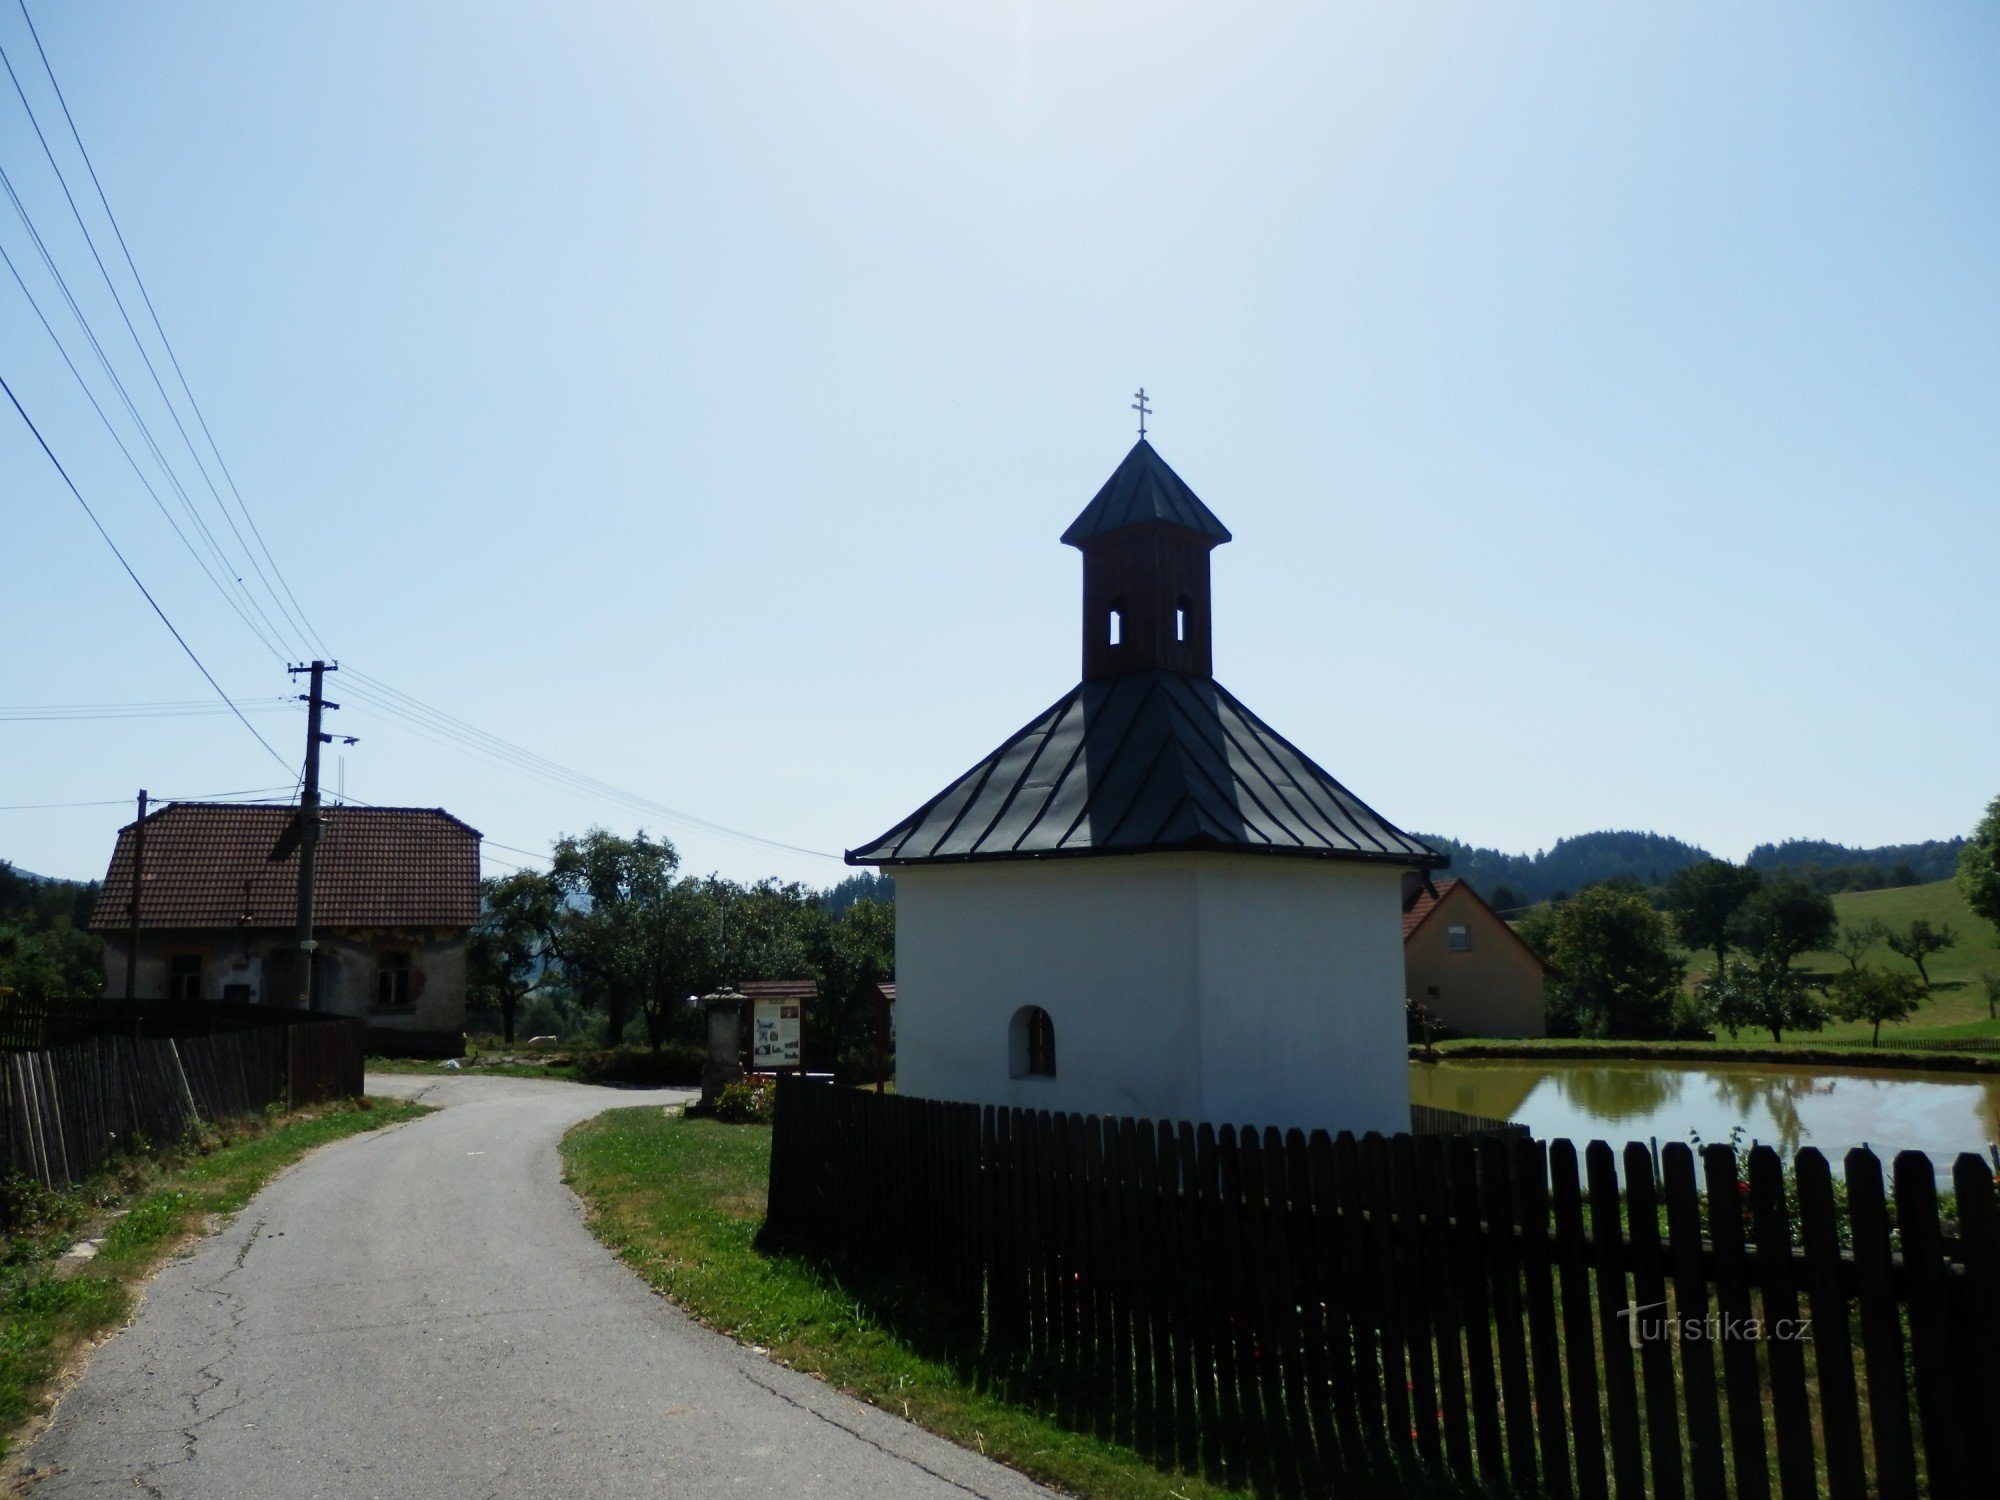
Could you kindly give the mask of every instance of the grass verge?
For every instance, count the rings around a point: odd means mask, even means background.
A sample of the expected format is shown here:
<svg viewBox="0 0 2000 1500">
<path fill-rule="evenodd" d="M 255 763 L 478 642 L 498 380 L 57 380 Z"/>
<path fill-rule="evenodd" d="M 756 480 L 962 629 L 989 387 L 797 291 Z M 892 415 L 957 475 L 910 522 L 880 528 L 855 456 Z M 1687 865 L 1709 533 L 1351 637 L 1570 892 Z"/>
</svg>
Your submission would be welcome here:
<svg viewBox="0 0 2000 1500">
<path fill-rule="evenodd" d="M 763 1219 L 771 1137 L 768 1129 L 681 1118 L 653 1108 L 613 1110 L 573 1128 L 563 1143 L 567 1179 L 585 1201 L 592 1230 L 635 1271 L 701 1321 L 829 1384 L 1051 1485 L 1103 1500 L 1171 1496 L 1200 1500 L 1244 1494 L 1192 1476 L 1166 1473 L 1132 1450 L 1064 1427 L 1044 1412 L 1015 1404 L 984 1388 L 970 1352 L 945 1347 L 936 1322 L 903 1288 L 837 1278 L 824 1267 L 790 1255 L 763 1253 L 755 1244 Z"/>
<path fill-rule="evenodd" d="M 128 1157 L 83 1184 L 55 1191 L 18 1178 L 4 1185 L 15 1228 L 0 1240 L 0 1445 L 0 1455 L 12 1450 L 20 1427 L 43 1405 L 53 1381 L 79 1348 L 129 1316 L 138 1287 L 155 1268 L 215 1216 L 234 1213 L 278 1172 L 320 1145 L 429 1113 L 427 1106 L 371 1099 L 292 1115 L 228 1120 L 176 1148 Z M 68 1258 L 69 1248 L 91 1238 L 98 1242 L 94 1259 Z"/>
</svg>

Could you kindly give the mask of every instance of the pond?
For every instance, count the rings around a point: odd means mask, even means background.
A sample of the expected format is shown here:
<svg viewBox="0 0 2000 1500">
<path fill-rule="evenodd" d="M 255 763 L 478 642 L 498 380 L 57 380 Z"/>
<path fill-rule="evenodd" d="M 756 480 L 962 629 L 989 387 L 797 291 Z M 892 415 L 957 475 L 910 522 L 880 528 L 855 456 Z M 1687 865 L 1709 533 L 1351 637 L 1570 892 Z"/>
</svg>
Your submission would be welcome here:
<svg viewBox="0 0 2000 1500">
<path fill-rule="evenodd" d="M 1865 1144 L 1886 1160 L 1899 1150 L 1923 1150 L 1945 1174 L 1961 1151 L 1984 1152 L 2000 1138 L 2000 1076 L 1874 1069 L 1789 1068 L 1755 1063 L 1693 1064 L 1574 1060 L 1468 1060 L 1411 1064 L 1412 1102 L 1526 1124 L 1537 1138 L 1603 1139 L 1618 1147 L 1631 1140 L 1689 1141 L 1691 1130 L 1710 1143 L 1727 1141 L 1733 1126 L 1742 1126 L 1746 1140 L 1792 1151 L 1812 1145 L 1836 1164 L 1849 1148 Z"/>
</svg>

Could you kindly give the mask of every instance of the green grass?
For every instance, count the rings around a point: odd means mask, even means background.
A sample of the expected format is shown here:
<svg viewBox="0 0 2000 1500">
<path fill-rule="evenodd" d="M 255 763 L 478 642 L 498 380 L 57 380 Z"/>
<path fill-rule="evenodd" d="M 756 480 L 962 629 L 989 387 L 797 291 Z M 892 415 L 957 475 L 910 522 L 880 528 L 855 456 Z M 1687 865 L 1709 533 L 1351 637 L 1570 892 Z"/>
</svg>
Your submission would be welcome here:
<svg viewBox="0 0 2000 1500">
<path fill-rule="evenodd" d="M 1131 1450 L 1063 1427 L 1044 1413 L 1007 1402 L 982 1386 L 969 1350 L 952 1350 L 937 1320 L 902 1287 L 846 1281 L 801 1258 L 759 1251 L 771 1138 L 765 1128 L 687 1119 L 647 1108 L 611 1111 L 573 1129 L 563 1143 L 568 1180 L 587 1203 L 592 1230 L 639 1274 L 702 1321 L 866 1401 L 1049 1484 L 1089 1497 L 1180 1497 L 1197 1500 L 1243 1493 L 1195 1477 L 1164 1472 Z"/>
<path fill-rule="evenodd" d="M 237 1211 L 278 1172 L 320 1145 L 428 1113 L 425 1106 L 371 1099 L 365 1106 L 342 1105 L 287 1118 L 231 1121 L 178 1149 L 123 1159 L 89 1182 L 58 1191 L 17 1180 L 6 1185 L 16 1229 L 0 1241 L 0 1433 L 12 1434 L 41 1407 L 57 1374 L 80 1347 L 128 1317 L 139 1284 L 171 1253 L 215 1217 Z M 95 1259 L 69 1262 L 63 1254 L 74 1242 L 94 1236 L 102 1239 Z M 13 1447 L 14 1436 L 0 1437 L 0 1454 Z"/>
<path fill-rule="evenodd" d="M 1842 927 L 1877 919 L 1893 930 L 1906 928 L 1914 918 L 1928 918 L 1934 926 L 1950 925 L 1958 937 L 1955 946 L 1927 959 L 1931 993 L 1911 1021 L 1883 1026 L 1883 1040 L 1938 1040 L 2000 1035 L 2000 1020 L 1990 1020 L 1979 973 L 2000 974 L 2000 929 L 1971 912 L 1951 879 L 1910 887 L 1833 895 L 1832 899 Z M 1803 954 L 1795 965 L 1810 976 L 1827 980 L 1847 970 L 1847 961 L 1831 951 Z M 1821 1032 L 1799 1039 L 1799 1046 L 1828 1041 L 1867 1040 L 1873 1028 L 1863 1022 L 1834 1022 Z M 1863 958 L 1865 964 L 1894 973 L 1916 974 L 1915 966 L 1880 943 Z M 1690 984 L 1706 976 L 1715 966 L 1712 952 L 1684 952 Z M 1739 1040 L 1755 1040 L 1747 1030 Z M 1726 1032 L 1719 1043 L 1730 1045 Z"/>
</svg>

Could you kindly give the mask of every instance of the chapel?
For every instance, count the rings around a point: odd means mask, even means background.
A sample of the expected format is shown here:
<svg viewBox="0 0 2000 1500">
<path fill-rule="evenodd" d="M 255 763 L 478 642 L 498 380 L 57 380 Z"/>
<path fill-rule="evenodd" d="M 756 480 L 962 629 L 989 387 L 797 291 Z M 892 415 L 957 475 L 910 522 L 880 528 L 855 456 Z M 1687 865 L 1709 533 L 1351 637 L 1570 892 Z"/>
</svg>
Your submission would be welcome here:
<svg viewBox="0 0 2000 1500">
<path fill-rule="evenodd" d="M 1392 1131 L 1409 1129 L 1402 912 L 1403 875 L 1443 867 L 1447 858 L 1379 815 L 1215 680 L 1210 559 L 1232 534 L 1143 436 L 1060 538 L 1082 554 L 1081 682 L 890 830 L 847 854 L 849 864 L 880 866 L 896 878 L 897 1088 L 907 1095 L 1048 1110 L 1239 1125 Z M 1381 721 L 1356 719 L 1356 728 L 1387 732 Z"/>
</svg>

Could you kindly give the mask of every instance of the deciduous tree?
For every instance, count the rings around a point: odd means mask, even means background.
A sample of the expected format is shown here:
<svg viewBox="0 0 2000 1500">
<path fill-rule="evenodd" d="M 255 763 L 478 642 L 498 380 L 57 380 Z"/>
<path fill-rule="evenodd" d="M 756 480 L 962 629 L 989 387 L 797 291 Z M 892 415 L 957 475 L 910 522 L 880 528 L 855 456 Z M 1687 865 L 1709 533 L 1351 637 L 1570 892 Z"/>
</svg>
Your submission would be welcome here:
<svg viewBox="0 0 2000 1500">
<path fill-rule="evenodd" d="M 1833 940 L 1838 920 L 1830 897 L 1795 877 L 1783 876 L 1767 882 L 1743 903 L 1732 924 L 1732 937 L 1752 957 L 1759 969 L 1787 969 L 1800 954 L 1825 947 Z"/>
<path fill-rule="evenodd" d="M 1787 965 L 1738 962 L 1729 962 L 1703 986 L 1708 1008 L 1714 1019 L 1734 1036 L 1742 1027 L 1751 1026 L 1769 1029 L 1775 1043 L 1783 1041 L 1785 1031 L 1817 1031 L 1825 1026 L 1829 1014 L 1811 992 L 1803 977 Z"/>
<path fill-rule="evenodd" d="M 490 999 L 501 1015 L 503 1040 L 513 1044 L 520 1004 L 550 981 L 554 973 L 548 946 L 561 900 L 553 883 L 541 873 L 523 870 L 510 876 L 482 881 L 482 918 L 472 934 L 468 954 L 469 978 L 474 991 Z"/>
<path fill-rule="evenodd" d="M 1673 917 L 1680 940 L 1687 948 L 1714 952 L 1717 972 L 1723 967 L 1732 938 L 1731 922 L 1745 903 L 1763 884 L 1758 871 L 1711 859 L 1678 869 L 1666 883 L 1664 904 Z"/>
<path fill-rule="evenodd" d="M 1546 944 L 1543 955 L 1554 971 L 1549 986 L 1551 1010 L 1585 1036 L 1657 1037 L 1670 1033 L 1672 1004 L 1685 968 L 1673 952 L 1668 922 L 1641 894 L 1600 885 L 1584 891 L 1558 909 L 1537 936 Z"/>
<path fill-rule="evenodd" d="M 1914 963 L 1924 986 L 1928 988 L 1927 958 L 1956 944 L 1957 936 L 1948 923 L 1934 926 L 1927 918 L 1915 918 L 1903 931 L 1889 933 L 1885 940 L 1892 951 Z"/>
<path fill-rule="evenodd" d="M 1900 1022 L 1915 1014 L 1924 996 L 1924 988 L 1909 976 L 1862 967 L 1836 977 L 1827 987 L 1833 1013 L 1842 1020 L 1872 1023 L 1871 1045 L 1879 1045 L 1880 1026 L 1885 1022 Z"/>
<path fill-rule="evenodd" d="M 1889 934 L 1887 926 L 1878 919 L 1871 918 L 1857 924 L 1842 927 L 1838 936 L 1829 945 L 1829 949 L 1849 963 L 1850 972 L 1859 970 L 1863 959 L 1873 948 L 1887 939 Z"/>
<path fill-rule="evenodd" d="M 1974 913 L 2000 928 L 2000 798 L 1995 798 L 1959 853 L 1956 879 L 1959 890 Z"/>
</svg>

